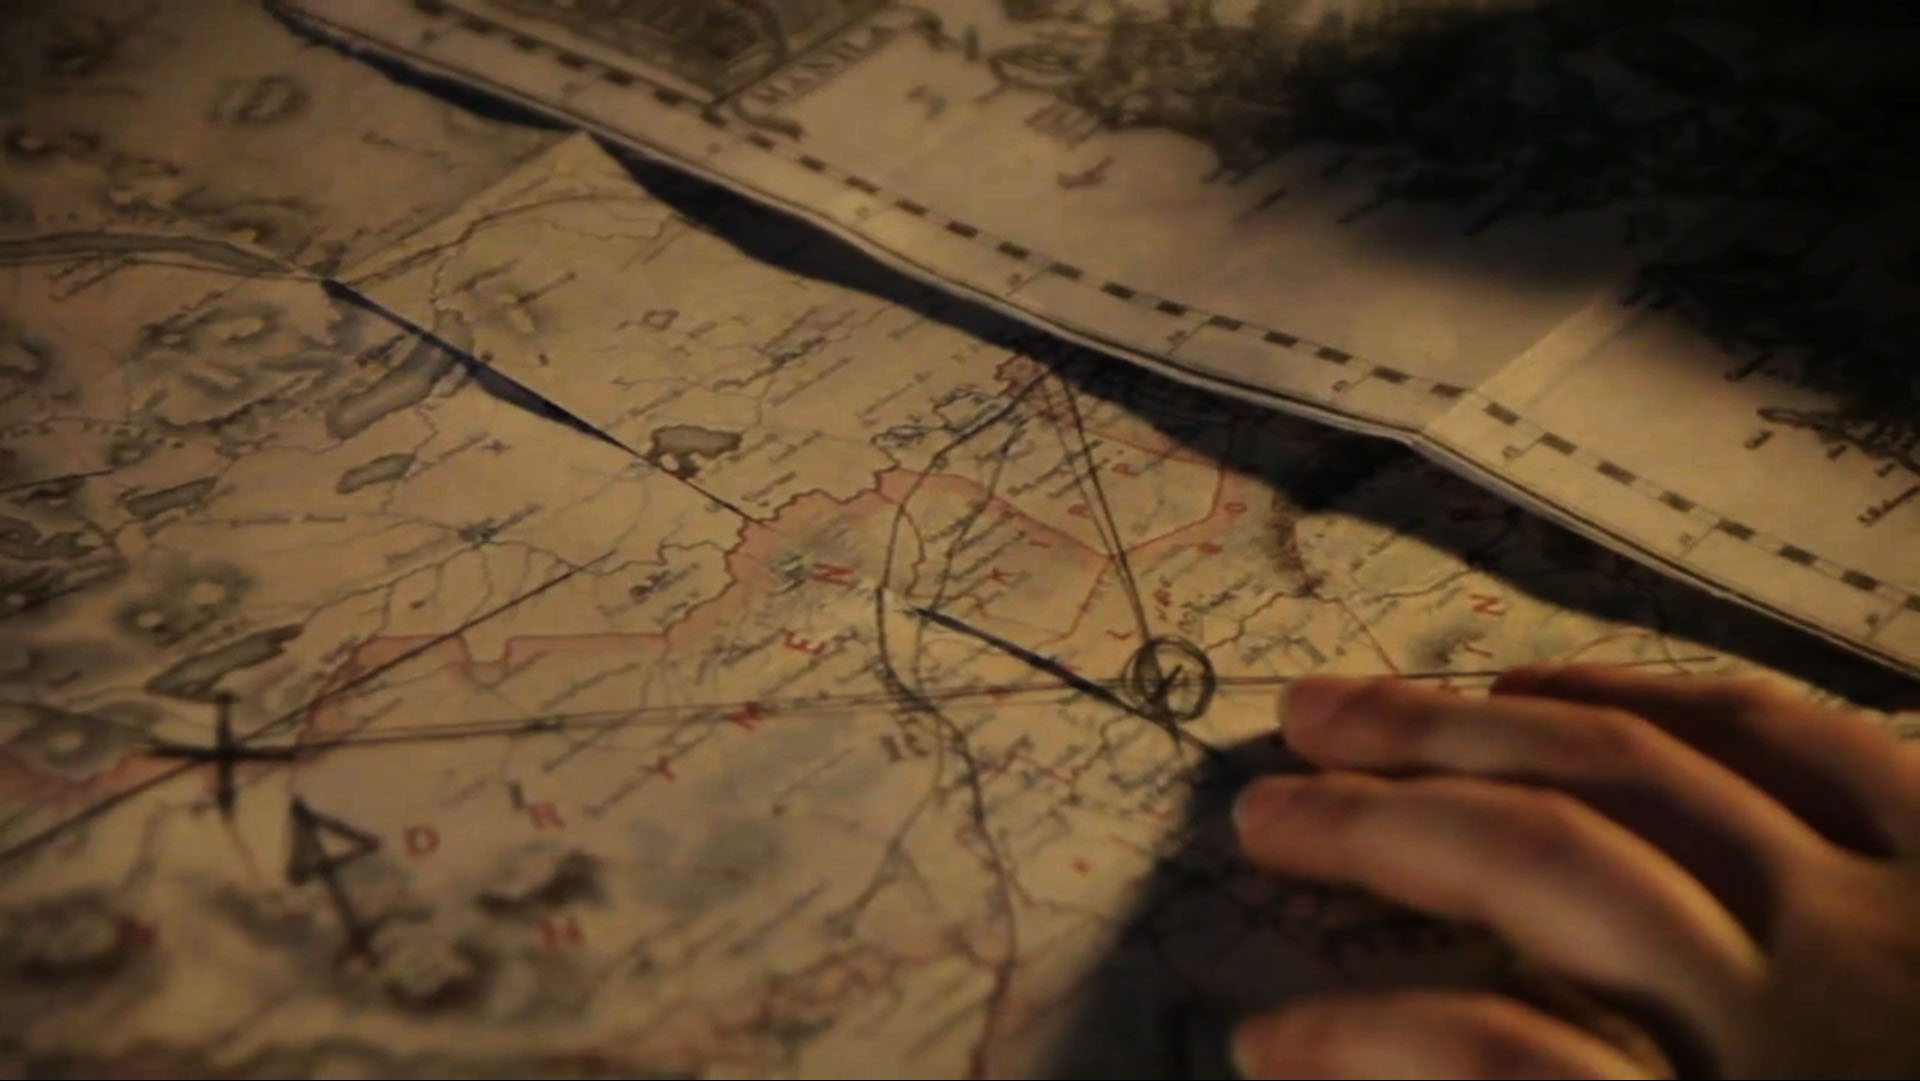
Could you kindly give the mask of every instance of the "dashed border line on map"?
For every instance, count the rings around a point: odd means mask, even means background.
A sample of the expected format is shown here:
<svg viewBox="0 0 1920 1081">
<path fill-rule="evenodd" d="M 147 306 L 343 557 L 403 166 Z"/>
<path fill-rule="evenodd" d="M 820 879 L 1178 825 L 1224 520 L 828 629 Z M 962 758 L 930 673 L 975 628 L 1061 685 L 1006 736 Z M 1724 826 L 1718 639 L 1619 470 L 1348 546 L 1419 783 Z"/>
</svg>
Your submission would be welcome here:
<svg viewBox="0 0 1920 1081">
<path fill-rule="evenodd" d="M 402 0 L 427 17 L 445 19 L 476 36 L 500 38 L 524 53 L 548 55 L 563 67 L 623 88 L 647 91 L 662 105 L 686 112 L 756 148 L 828 178 L 1016 262 L 1082 285 L 1140 309 L 1191 322 L 1190 332 L 1204 327 L 1237 334 L 1329 364 L 1347 367 L 1361 377 L 1417 389 L 1442 400 L 1479 399 L 1486 416 L 1545 447 L 1717 533 L 1861 592 L 1869 593 L 1920 617 L 1920 595 L 1776 538 L 1646 480 L 1623 467 L 1529 421 L 1515 411 L 1477 391 L 1362 360 L 1348 351 L 1246 320 L 1212 312 L 1115 281 L 1091 279 L 1084 268 L 1052 258 L 966 222 L 952 218 L 751 127 L 746 130 L 695 97 L 453 6 L 445 0 Z M 1217 373 L 1194 372 L 1211 381 L 1223 380 Z"/>
</svg>

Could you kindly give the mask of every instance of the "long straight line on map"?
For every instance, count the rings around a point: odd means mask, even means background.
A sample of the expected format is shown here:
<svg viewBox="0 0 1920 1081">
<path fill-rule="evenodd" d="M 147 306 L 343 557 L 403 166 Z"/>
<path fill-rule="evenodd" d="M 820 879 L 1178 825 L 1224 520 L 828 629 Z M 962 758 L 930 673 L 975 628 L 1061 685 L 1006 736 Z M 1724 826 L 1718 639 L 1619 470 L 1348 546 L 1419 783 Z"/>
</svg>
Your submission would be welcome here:
<svg viewBox="0 0 1920 1081">
<path fill-rule="evenodd" d="M 321 737 L 294 743 L 251 746 L 251 753 L 279 758 L 340 748 L 573 731 L 682 725 L 703 718 L 731 724 L 727 714 L 750 708 L 761 718 L 834 712 L 863 707 L 881 707 L 898 702 L 898 696 L 887 692 L 862 695 L 815 695 L 793 698 L 756 698 L 572 713 L 544 713 L 532 716 L 463 721 L 455 724 L 387 725 L 376 732 Z M 1056 698 L 1079 692 L 1076 686 L 1057 680 L 1022 683 L 989 683 L 924 691 L 920 696 L 937 703 L 971 699 Z M 1616 662 L 1618 667 L 1650 669 L 1655 673 L 1684 673 L 1690 665 L 1707 665 L 1721 659 L 1715 655 L 1702 654 L 1652 660 Z M 1400 672 L 1393 678 L 1411 681 L 1464 683 L 1495 680 L 1503 670 Z M 1220 677 L 1221 688 L 1275 690 L 1291 682 L 1293 677 Z M 1110 694 L 1125 686 L 1123 679 L 1079 679 Z M 170 744 L 157 745 L 164 750 L 191 751 L 193 757 L 207 757 L 214 749 Z"/>
<path fill-rule="evenodd" d="M 1920 426 L 1911 388 L 1848 373 L 1878 355 L 1868 335 L 1839 353 L 1796 334 L 1846 322 L 1808 304 L 1866 303 L 1870 312 L 1899 312 L 1899 215 L 1848 179 L 1859 163 L 1821 141 L 1836 44 L 1805 28 L 1731 9 L 1680 25 L 1646 4 L 1620 14 L 1588 4 L 1251 3 L 1232 16 L 1201 0 L 1171 0 L 1155 9 L 951 0 L 760 4 L 687 18 L 679 5 L 580 6 L 539 0 L 276 0 L 288 19 L 331 41 L 530 107 L 820 224 L 897 268 L 1183 381 L 1404 442 L 1596 540 L 1909 673 L 1920 673 L 1920 564 L 1905 541 L 1920 521 Z M 1832 298 L 1808 286 L 1842 256 L 1873 269 L 1874 296 Z M 1771 98 L 1741 98 L 1748 120 L 1716 126 L 1713 94 L 1746 93 L 1734 73 L 1765 63 Z M 1803 164 L 1826 168 L 1824 204 L 1766 184 Z M 1755 341 L 1755 324 L 1778 328 L 1783 311 L 1795 332 L 1782 341 Z M 1781 239 L 1778 221 L 1819 220 Z"/>
<path fill-rule="evenodd" d="M 1199 718 L 1221 682 L 1201 648 L 1183 639 L 1154 634 L 1128 564 L 1124 541 L 1104 489 L 1074 390 L 1064 383 L 1061 387 L 1079 445 L 1069 456 L 1076 485 L 1090 489 L 1099 508 L 1100 538 L 1116 566 L 1143 644 L 1120 679 L 1089 679 L 1050 657 L 929 607 L 906 605 L 891 597 L 885 582 L 873 583 L 875 600 L 882 613 L 890 606 L 918 619 L 974 639 L 1056 680 L 1052 688 L 1083 694 L 1163 727 L 1176 745 L 1192 746 L 1216 760 L 1225 754 L 1206 739 L 1179 728 L 1177 722 Z M 495 369 L 411 319 L 342 283 L 328 282 L 328 293 L 376 312 L 436 346 L 459 355 L 493 376 L 493 391 L 639 457 L 644 457 L 614 434 L 571 412 L 534 388 Z M 546 717 L 454 729 L 439 725 L 419 733 L 384 732 L 379 742 L 408 742 L 471 736 L 557 731 L 566 726 L 558 718 Z M 939 702 L 985 694 L 1000 700 L 1015 691 L 1005 685 L 905 692 L 870 701 L 848 696 L 810 699 L 811 705 L 840 707 L 898 702 L 903 694 L 927 709 Z M 223 811 L 231 808 L 230 767 L 233 753 L 258 757 L 316 748 L 230 748 L 224 728 L 218 748 L 161 746 L 156 753 L 216 759 L 221 767 L 220 793 Z M 685 476 L 674 479 L 746 521 L 750 515 Z M 770 707 L 757 700 L 697 707 L 694 713 L 748 710 L 763 715 Z M 1229 679 L 1237 689 L 1270 689 L 1284 684 L 1285 679 Z M 1043 374 L 1028 382 L 1027 389 L 1051 397 L 1053 376 Z M 982 428 L 1025 396 L 1025 390 L 975 425 Z M 1449 678 L 1443 673 L 1413 673 L 1410 679 Z M 973 437 L 968 431 L 957 438 L 956 445 Z M 629 715 L 612 727 L 635 723 Z M 360 742 L 332 741 L 329 748 Z M 1185 706 L 1172 705 L 1176 697 L 1186 700 Z"/>
<path fill-rule="evenodd" d="M 1507 667 L 1556 659 L 1765 676 L 1867 706 L 1893 701 L 1891 679 L 1631 567 L 1386 445 L 1173 385 L 906 283 L 808 229 L 610 158 L 587 136 L 506 127 L 302 41 L 245 0 L 192 8 L 81 0 L 28 13 L 0 51 L 20 62 L 21 130 L 8 138 L 8 235 L 62 239 L 13 256 L 1 340 L 7 513 L 25 540 L 1 555 L 0 849 L 85 812 L 51 841 L 0 863 L 0 1042 L 26 1073 L 354 1075 L 611 1072 L 652 1076 L 1172 1076 L 1221 1074 L 1229 1019 L 1321 985 L 1480 974 L 1499 960 L 1480 935 L 1378 906 L 1363 895 L 1252 874 L 1219 827 L 1245 773 L 1288 768 L 1278 688 L 1306 673 L 1401 674 L 1478 689 Z M 729 104 L 846 52 L 844 39 L 886 4 L 602 0 L 574 5 L 685 93 Z M 931 45 L 1025 82 L 1062 58 L 953 25 Z M 1077 145 L 1059 200 L 1126 194 L 1138 181 L 1098 134 Z M 453 354 L 313 285 L 332 277 L 460 350 Z M 1163 721 L 1234 754 L 1240 772 L 1168 745 Z M 900 83 L 913 110 L 961 115 L 941 86 Z M 1060 3 L 1031 0 L 1020 11 L 1065 45 Z M 175 241 L 248 235 L 274 259 Z M 1024 243 L 1096 266 L 1099 252 L 1036 238 Z M 1309 331 L 1297 306 L 1260 313 L 1263 325 Z M 776 39 L 727 28 L 741 11 L 780 29 Z M 981 633 L 932 626 L 918 607 Z M 587 566 L 535 599 L 524 591 Z M 1091 16 L 1114 0 L 1066 0 Z"/>
<path fill-rule="evenodd" d="M 155 756 L 180 760 L 177 766 L 93 803 L 29 835 L 0 847 L 0 868 L 35 851 L 77 827 L 202 764 L 211 764 L 220 772 L 215 797 L 224 813 L 231 813 L 234 797 L 231 769 L 235 760 L 288 758 L 311 749 L 303 745 L 268 744 L 264 738 L 299 720 L 320 704 L 352 695 L 413 659 L 547 593 L 605 561 L 606 555 L 579 564 L 565 567 L 552 576 L 475 615 L 451 629 L 432 636 L 242 732 L 232 732 L 223 707 L 219 743 L 205 747 L 183 745 L 169 741 L 155 741 L 149 749 Z"/>
<path fill-rule="evenodd" d="M 484 377 L 488 392 L 509 400 L 515 404 L 602 441 L 636 458 L 645 457 L 617 436 L 535 389 L 477 358 L 391 306 L 382 304 L 364 293 L 333 280 L 323 284 L 329 295 L 364 308 L 397 325 L 420 339 L 461 358 Z M 681 484 L 742 520 L 751 520 L 753 516 L 689 478 L 674 478 Z"/>
</svg>

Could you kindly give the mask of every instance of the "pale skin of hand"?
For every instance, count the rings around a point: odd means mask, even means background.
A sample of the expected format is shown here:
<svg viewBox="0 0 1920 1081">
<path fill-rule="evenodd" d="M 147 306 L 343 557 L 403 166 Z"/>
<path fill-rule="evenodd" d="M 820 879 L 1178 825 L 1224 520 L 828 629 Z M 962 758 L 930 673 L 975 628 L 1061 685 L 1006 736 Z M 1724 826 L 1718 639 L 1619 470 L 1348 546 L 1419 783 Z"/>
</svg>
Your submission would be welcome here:
<svg viewBox="0 0 1920 1081">
<path fill-rule="evenodd" d="M 1290 688 L 1282 713 L 1286 741 L 1321 772 L 1256 780 L 1234 808 L 1240 844 L 1250 862 L 1279 874 L 1361 887 L 1409 907 L 1487 927 L 1535 964 L 1631 1014 L 1651 1019 L 1670 1044 L 1662 1055 L 1496 993 L 1424 989 L 1315 995 L 1242 1022 L 1234 1033 L 1234 1060 L 1245 1077 L 1653 1078 L 1683 1071 L 1726 1077 L 1920 1077 L 1920 753 L 1865 717 L 1811 705 L 1760 683 L 1644 675 L 1583 666 L 1512 671 L 1483 699 L 1392 680 L 1299 679 Z"/>
</svg>

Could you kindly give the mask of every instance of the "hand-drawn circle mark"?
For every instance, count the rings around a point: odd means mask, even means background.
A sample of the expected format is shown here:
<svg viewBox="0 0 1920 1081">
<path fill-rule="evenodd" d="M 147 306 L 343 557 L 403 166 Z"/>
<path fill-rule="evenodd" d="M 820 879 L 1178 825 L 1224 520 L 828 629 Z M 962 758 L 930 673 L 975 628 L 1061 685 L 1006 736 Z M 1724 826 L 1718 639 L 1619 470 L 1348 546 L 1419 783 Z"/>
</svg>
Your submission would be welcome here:
<svg viewBox="0 0 1920 1081">
<path fill-rule="evenodd" d="M 1033 43 L 1008 47 L 998 51 L 988 58 L 989 68 L 1002 83 L 1030 90 L 1043 91 L 1065 90 L 1084 76 L 1082 58 L 1075 52 L 1045 43 Z"/>
<path fill-rule="evenodd" d="M 1175 637 L 1159 637 L 1147 641 L 1129 660 L 1122 674 L 1122 693 L 1136 708 L 1156 720 L 1185 723 L 1204 715 L 1217 689 L 1217 676 L 1211 661 L 1200 647 L 1187 639 Z"/>
<path fill-rule="evenodd" d="M 279 123 L 295 118 L 306 110 L 309 100 L 308 91 L 300 82 L 288 76 L 275 74 L 254 78 L 236 78 L 227 80 L 221 84 L 207 114 L 211 121 L 238 125 L 261 126 Z"/>
</svg>

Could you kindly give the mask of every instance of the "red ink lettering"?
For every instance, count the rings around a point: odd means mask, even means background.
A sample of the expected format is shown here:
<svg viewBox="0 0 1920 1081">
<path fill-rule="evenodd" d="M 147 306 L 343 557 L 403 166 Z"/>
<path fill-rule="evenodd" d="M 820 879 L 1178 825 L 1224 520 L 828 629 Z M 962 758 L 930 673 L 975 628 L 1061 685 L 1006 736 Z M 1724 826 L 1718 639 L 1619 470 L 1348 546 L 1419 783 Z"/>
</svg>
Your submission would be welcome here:
<svg viewBox="0 0 1920 1081">
<path fill-rule="evenodd" d="M 1505 614 L 1506 606 L 1503 598 L 1493 595 L 1474 593 L 1469 595 L 1472 602 L 1472 609 L 1478 614 L 1493 616 L 1500 616 Z"/>
<path fill-rule="evenodd" d="M 1157 604 L 1163 607 L 1170 606 L 1172 602 L 1171 598 L 1170 589 L 1162 588 L 1154 591 L 1153 598 Z"/>
<path fill-rule="evenodd" d="M 144 948 L 152 944 L 157 936 L 157 928 L 153 924 L 134 919 L 121 919 L 118 929 L 120 940 L 124 947 L 132 949 Z"/>
<path fill-rule="evenodd" d="M 831 642 L 821 642 L 803 638 L 791 631 L 784 631 L 783 636 L 783 644 L 790 650 L 816 656 L 824 654 L 830 646 Z"/>
<path fill-rule="evenodd" d="M 851 585 L 854 568 L 846 566 L 833 564 L 817 564 L 814 568 L 812 577 L 814 581 L 830 584 Z"/>
<path fill-rule="evenodd" d="M 1012 584 L 1014 580 L 1011 574 L 996 566 L 989 571 L 988 578 L 989 581 L 997 584 Z"/>
<path fill-rule="evenodd" d="M 439 834 L 433 827 L 424 825 L 408 826 L 403 832 L 403 845 L 408 855 L 415 857 L 422 857 L 436 852 L 440 842 Z"/>
<path fill-rule="evenodd" d="M 671 761 L 668 756 L 662 755 L 656 761 L 650 771 L 668 781 L 675 781 L 676 777 L 671 767 Z"/>
<path fill-rule="evenodd" d="M 1125 462 L 1120 462 L 1114 464 L 1111 468 L 1111 472 L 1125 476 L 1136 477 L 1140 475 L 1138 470 L 1130 464 Z"/>
<path fill-rule="evenodd" d="M 1090 516 L 1090 511 L 1087 505 L 1083 504 L 1074 504 L 1068 508 L 1067 513 L 1076 517 L 1085 518 Z"/>
<path fill-rule="evenodd" d="M 540 926 L 543 943 L 547 949 L 554 950 L 566 946 L 580 947 L 584 941 L 584 936 L 577 920 L 572 916 L 561 916 L 544 919 Z"/>
<path fill-rule="evenodd" d="M 1204 542 L 1198 545 L 1198 550 L 1203 554 L 1211 556 L 1221 554 L 1224 550 L 1222 546 L 1212 542 Z"/>
<path fill-rule="evenodd" d="M 765 717 L 764 707 L 758 702 L 747 702 L 725 716 L 725 720 L 749 731 L 753 730 L 757 723 Z"/>
<path fill-rule="evenodd" d="M 1479 647 L 1472 643 L 1468 642 L 1459 644 L 1455 648 L 1459 651 L 1468 653 L 1482 658 L 1489 659 L 1493 657 L 1491 652 Z"/>
<path fill-rule="evenodd" d="M 1247 504 L 1239 501 L 1230 501 L 1222 504 L 1221 508 L 1223 512 L 1232 515 L 1236 515 L 1244 513 L 1248 510 Z"/>
<path fill-rule="evenodd" d="M 537 802 L 527 805 L 526 810 L 533 824 L 536 829 L 555 828 L 563 828 L 564 824 L 555 805 L 550 802 Z"/>
<path fill-rule="evenodd" d="M 1133 637 L 1133 632 L 1129 631 L 1123 631 L 1107 630 L 1106 634 L 1111 638 L 1118 641 L 1125 641 Z"/>
</svg>

